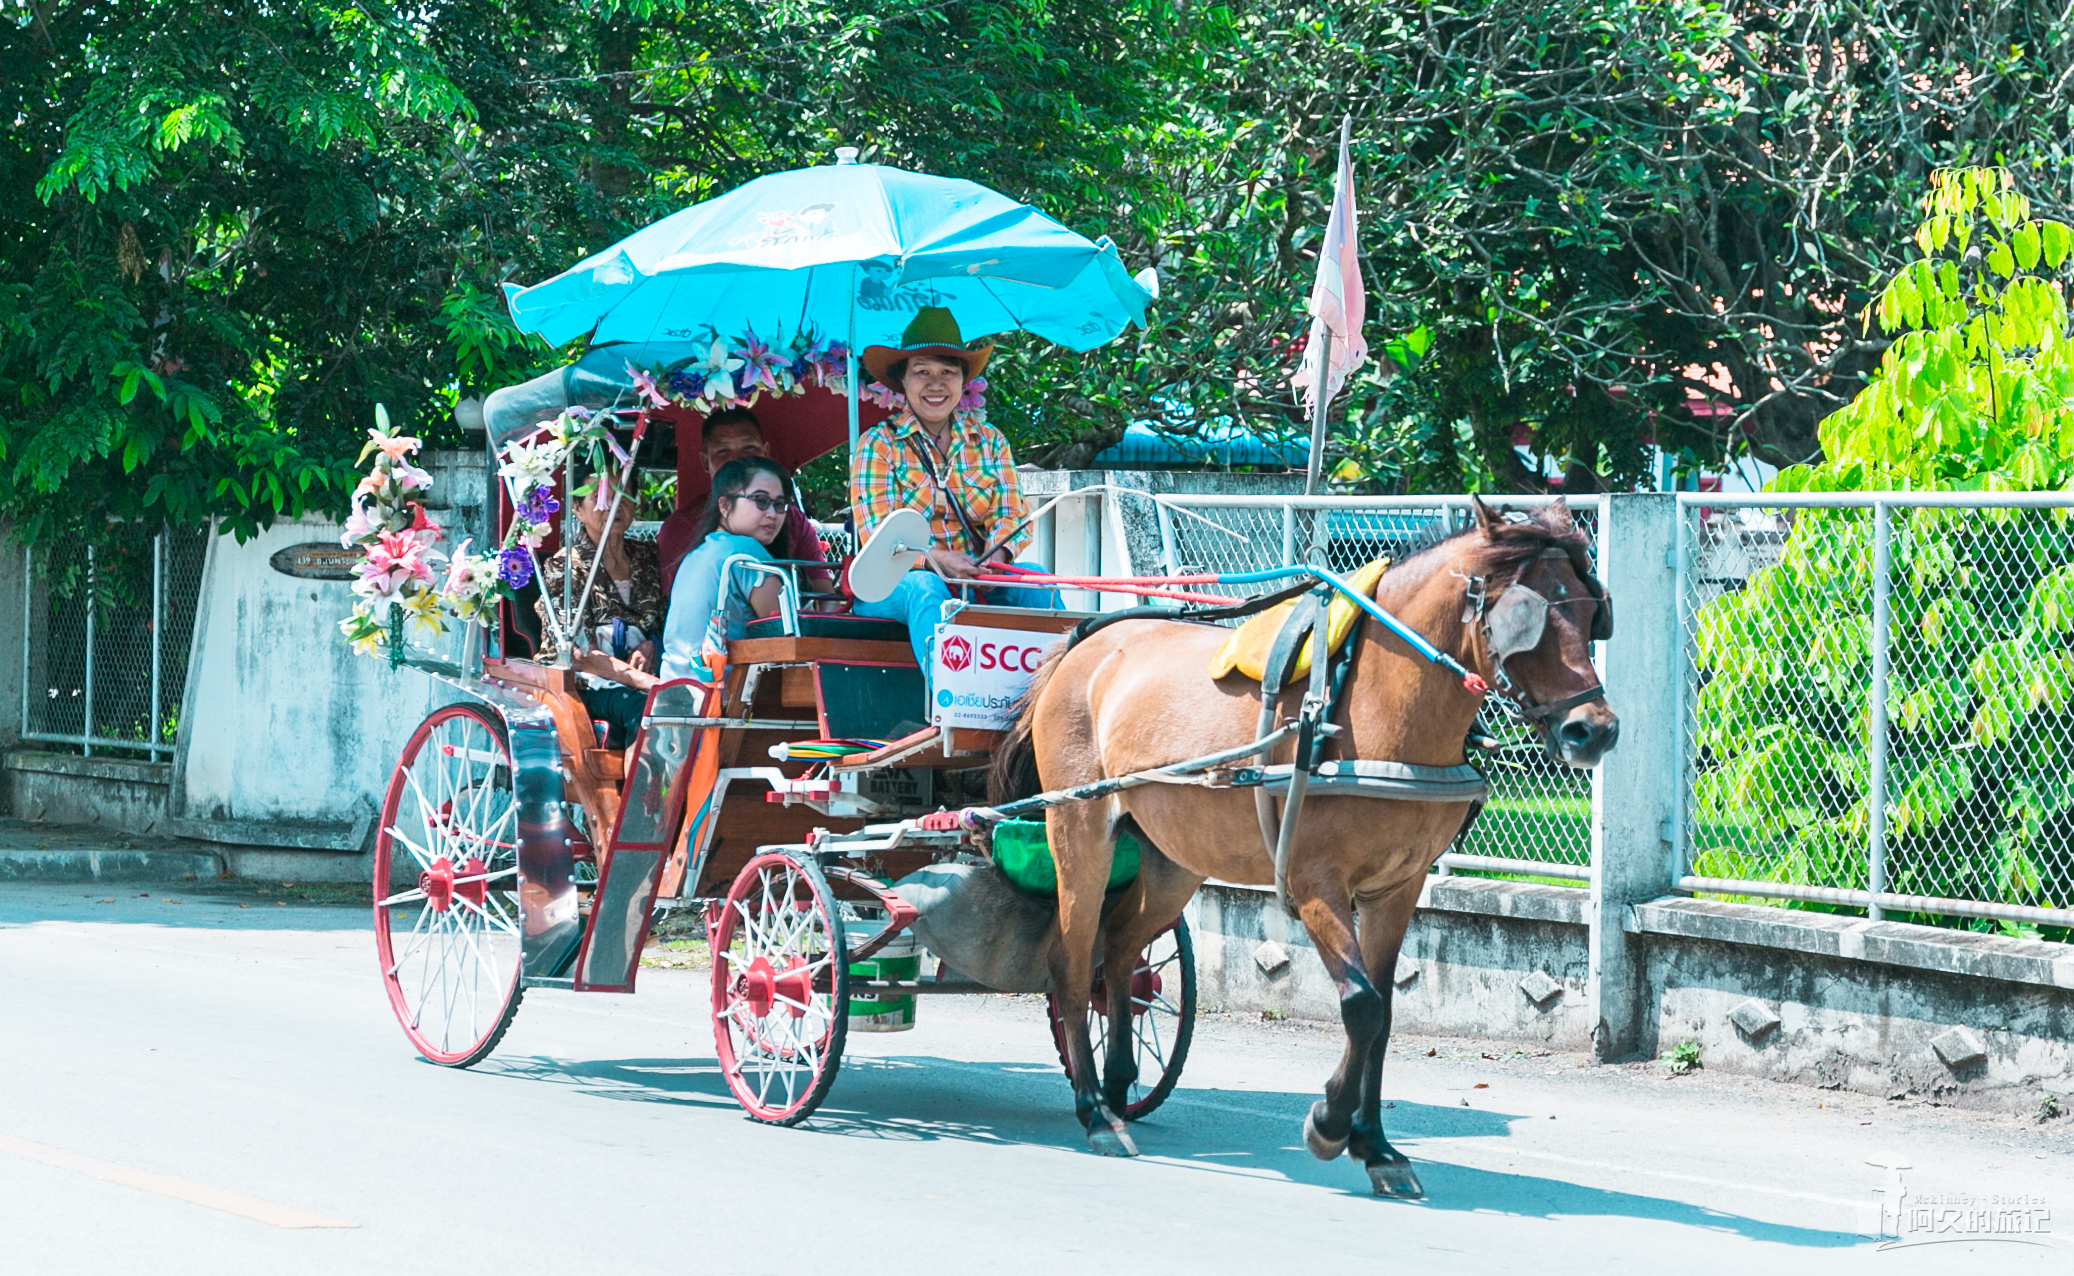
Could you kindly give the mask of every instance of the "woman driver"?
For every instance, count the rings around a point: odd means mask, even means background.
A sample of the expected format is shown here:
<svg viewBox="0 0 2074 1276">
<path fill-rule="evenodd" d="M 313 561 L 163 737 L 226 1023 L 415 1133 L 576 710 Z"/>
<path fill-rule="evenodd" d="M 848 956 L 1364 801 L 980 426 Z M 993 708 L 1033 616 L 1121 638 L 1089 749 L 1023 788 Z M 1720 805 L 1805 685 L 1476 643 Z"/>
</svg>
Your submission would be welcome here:
<svg viewBox="0 0 2074 1276">
<path fill-rule="evenodd" d="M 949 309 L 922 308 L 903 334 L 900 347 L 869 346 L 860 354 L 863 365 L 879 383 L 902 392 L 907 402 L 901 413 L 862 435 L 852 467 L 851 495 L 860 543 L 898 508 L 914 508 L 929 518 L 932 534 L 926 568 L 909 572 L 890 596 L 876 603 L 856 602 L 856 614 L 905 622 L 919 663 L 926 672 L 942 604 L 952 596 L 946 581 L 968 580 L 1011 559 L 1015 550 L 1027 542 L 1026 507 L 1008 443 L 977 409 L 959 409 L 967 381 L 981 372 L 992 352 L 991 343 L 968 349 Z M 1056 607 L 1056 594 L 1047 590 L 995 586 L 987 589 L 988 601 L 1014 606 Z"/>
</svg>

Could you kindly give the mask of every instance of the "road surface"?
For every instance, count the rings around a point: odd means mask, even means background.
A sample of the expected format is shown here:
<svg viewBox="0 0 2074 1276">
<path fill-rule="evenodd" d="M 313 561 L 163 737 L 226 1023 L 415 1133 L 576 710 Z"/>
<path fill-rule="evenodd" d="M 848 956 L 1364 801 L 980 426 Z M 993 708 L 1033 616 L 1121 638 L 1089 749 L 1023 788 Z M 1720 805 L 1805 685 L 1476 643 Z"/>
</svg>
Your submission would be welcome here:
<svg viewBox="0 0 2074 1276">
<path fill-rule="evenodd" d="M 646 970 L 633 998 L 532 992 L 498 1052 L 471 1072 L 435 1068 L 414 1056 L 383 999 L 364 910 L 286 903 L 237 887 L 0 886 L 0 1269 L 13 1276 L 47 1273 L 829 1273 L 1251 1273 L 1308 1271 L 1818 1273 L 2065 1271 L 2074 1255 L 2074 1116 L 2046 1123 L 1881 1101 L 1706 1073 L 1671 1080 L 1658 1064 L 1603 1068 L 1506 1044 L 1400 1039 L 1385 1071 L 1391 1134 L 1415 1160 L 1429 1195 L 1421 1204 L 1373 1200 L 1357 1164 L 1317 1162 L 1300 1149 L 1299 1122 L 1337 1054 L 1337 1029 L 1207 1014 L 1177 1096 L 1135 1131 L 1143 1157 L 1109 1161 L 1084 1152 L 1037 998 L 925 1000 L 914 1032 L 854 1036 L 828 1105 L 802 1129 L 769 1129 L 743 1121 L 715 1070 L 702 976 L 689 970 Z M 1915 1204 L 2003 1198 L 2046 1216 L 2025 1243 L 1982 1238 L 1960 1214 L 1940 1243 L 1887 1246 L 1857 1234 L 1888 1175 L 1892 1163 Z"/>
</svg>

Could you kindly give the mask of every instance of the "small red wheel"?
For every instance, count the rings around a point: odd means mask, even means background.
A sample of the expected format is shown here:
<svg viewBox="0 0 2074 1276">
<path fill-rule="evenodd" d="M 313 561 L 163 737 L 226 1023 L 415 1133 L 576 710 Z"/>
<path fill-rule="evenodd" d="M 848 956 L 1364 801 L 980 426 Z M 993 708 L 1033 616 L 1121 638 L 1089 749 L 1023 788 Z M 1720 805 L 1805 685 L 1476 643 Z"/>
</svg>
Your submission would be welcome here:
<svg viewBox="0 0 2074 1276">
<path fill-rule="evenodd" d="M 837 1073 L 847 1028 L 847 962 L 837 905 L 817 864 L 769 849 L 753 857 L 733 882 L 708 936 L 713 960 L 712 1005 L 719 1062 L 730 1089 L 753 1120 L 790 1127 L 806 1119 L 823 1101 Z"/>
<path fill-rule="evenodd" d="M 1197 1006 L 1197 980 L 1192 941 L 1185 921 L 1177 919 L 1174 926 L 1154 938 L 1140 955 L 1132 979 L 1132 1030 L 1138 1074 L 1130 1089 L 1123 1119 L 1139 1120 L 1159 1108 L 1176 1086 L 1190 1047 Z M 1106 1058 L 1108 1033 L 1106 975 L 1097 978 L 1086 1012 L 1097 1066 Z M 1069 1073 L 1060 998 L 1054 993 L 1048 999 L 1050 1023 L 1060 1061 Z"/>
<path fill-rule="evenodd" d="M 379 961 L 390 1002 L 409 1038 L 428 1061 L 464 1068 L 488 1056 L 507 1029 L 521 1000 L 516 808 L 511 763 L 504 726 L 492 713 L 474 704 L 457 704 L 434 711 L 406 743 L 386 793 L 373 860 L 374 925 Z"/>
</svg>

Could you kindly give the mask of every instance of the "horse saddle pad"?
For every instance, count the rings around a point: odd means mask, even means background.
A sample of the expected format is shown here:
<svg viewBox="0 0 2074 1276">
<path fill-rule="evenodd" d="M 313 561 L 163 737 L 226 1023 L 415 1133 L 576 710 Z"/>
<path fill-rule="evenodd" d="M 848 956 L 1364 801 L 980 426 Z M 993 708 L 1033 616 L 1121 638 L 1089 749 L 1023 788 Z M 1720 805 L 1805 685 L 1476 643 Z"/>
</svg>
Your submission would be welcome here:
<svg viewBox="0 0 2074 1276">
<path fill-rule="evenodd" d="M 1301 598 L 1278 605 L 1246 620 L 1213 655 L 1208 668 L 1209 676 L 1214 680 L 1235 670 L 1256 681 L 1262 680 L 1266 663 L 1280 632 Z M 1336 592 L 1327 611 L 1327 652 L 1337 651 L 1353 630 L 1361 612 L 1356 603 Z M 1372 593 L 1391 560 L 1379 558 L 1362 567 L 1346 580 L 1349 586 L 1364 593 Z M 1311 645 L 1307 642 L 1300 646 L 1294 665 L 1287 677 L 1290 682 L 1305 677 L 1309 673 Z"/>
</svg>

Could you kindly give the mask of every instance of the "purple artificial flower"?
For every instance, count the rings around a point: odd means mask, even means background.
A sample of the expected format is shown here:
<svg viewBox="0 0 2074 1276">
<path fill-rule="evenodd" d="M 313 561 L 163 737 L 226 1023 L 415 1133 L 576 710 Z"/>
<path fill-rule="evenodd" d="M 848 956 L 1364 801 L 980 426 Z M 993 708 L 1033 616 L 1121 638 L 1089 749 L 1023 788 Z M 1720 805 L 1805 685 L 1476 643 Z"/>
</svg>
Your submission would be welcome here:
<svg viewBox="0 0 2074 1276">
<path fill-rule="evenodd" d="M 545 487 L 536 487 L 521 501 L 517 509 L 518 517 L 526 522 L 538 524 L 547 522 L 550 516 L 560 509 L 560 504 Z"/>
<path fill-rule="evenodd" d="M 500 551 L 497 557 L 499 578 L 513 589 L 523 588 L 532 578 L 533 569 L 530 557 L 525 549 L 518 547 L 509 547 Z"/>
</svg>

